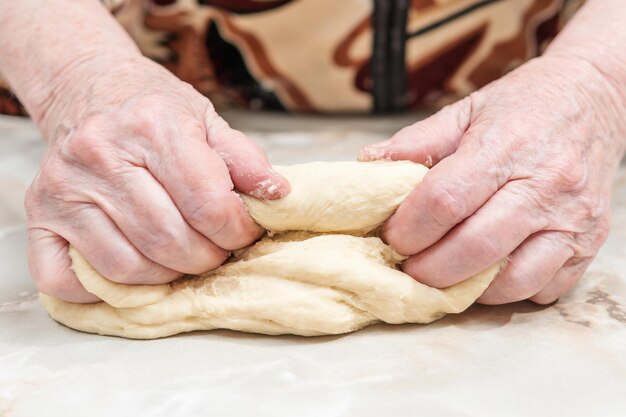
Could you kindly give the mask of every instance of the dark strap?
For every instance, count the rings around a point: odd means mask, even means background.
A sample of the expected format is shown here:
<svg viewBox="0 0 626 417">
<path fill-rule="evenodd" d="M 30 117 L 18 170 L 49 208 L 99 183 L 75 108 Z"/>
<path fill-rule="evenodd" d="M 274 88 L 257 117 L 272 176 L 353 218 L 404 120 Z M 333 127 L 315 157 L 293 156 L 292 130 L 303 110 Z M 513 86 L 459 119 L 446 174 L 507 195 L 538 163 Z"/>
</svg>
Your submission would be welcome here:
<svg viewBox="0 0 626 417">
<path fill-rule="evenodd" d="M 406 26 L 409 0 L 374 0 L 374 12 L 372 18 L 372 25 L 374 34 L 373 41 L 373 50 L 371 64 L 372 84 L 372 90 L 375 112 L 386 112 L 403 109 L 406 102 L 407 79 L 406 72 L 405 56 Z"/>
</svg>

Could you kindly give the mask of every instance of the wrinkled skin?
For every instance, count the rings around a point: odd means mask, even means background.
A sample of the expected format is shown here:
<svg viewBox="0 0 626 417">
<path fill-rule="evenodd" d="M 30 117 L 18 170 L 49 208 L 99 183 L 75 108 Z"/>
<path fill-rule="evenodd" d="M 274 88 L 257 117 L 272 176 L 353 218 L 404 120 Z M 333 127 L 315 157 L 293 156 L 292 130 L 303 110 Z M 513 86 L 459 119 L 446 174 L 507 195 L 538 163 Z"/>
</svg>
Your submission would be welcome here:
<svg viewBox="0 0 626 417">
<path fill-rule="evenodd" d="M 626 135 L 626 100 L 619 88 L 593 66 L 577 59 L 546 57 L 533 60 L 499 80 L 424 120 L 401 130 L 388 141 L 366 147 L 360 153 L 360 160 L 388 159 L 413 161 L 433 165 L 423 182 L 418 185 L 384 226 L 384 239 L 399 252 L 410 256 L 403 266 L 405 271 L 419 281 L 435 287 L 447 287 L 463 280 L 508 256 L 508 264 L 478 301 L 488 304 L 499 304 L 528 299 L 541 304 L 551 303 L 568 290 L 584 272 L 607 237 L 609 222 L 611 179 L 624 151 Z"/>
<path fill-rule="evenodd" d="M 100 273 L 112 280 L 133 284 L 157 284 L 171 281 L 186 273 L 198 273 L 218 267 L 232 250 L 246 246 L 257 239 L 262 231 L 250 217 L 234 189 L 268 199 L 280 198 L 289 191 L 288 183 L 270 168 L 265 155 L 259 146 L 231 127 L 218 116 L 207 99 L 158 65 L 140 57 L 103 73 L 91 68 L 81 68 L 80 74 L 91 74 L 83 80 L 79 74 L 66 74 L 67 82 L 60 82 L 59 103 L 52 102 L 42 123 L 49 146 L 39 172 L 27 193 L 26 204 L 28 223 L 30 268 L 40 291 L 73 302 L 97 301 L 96 297 L 86 292 L 70 269 L 68 243 L 74 245 Z"/>
</svg>

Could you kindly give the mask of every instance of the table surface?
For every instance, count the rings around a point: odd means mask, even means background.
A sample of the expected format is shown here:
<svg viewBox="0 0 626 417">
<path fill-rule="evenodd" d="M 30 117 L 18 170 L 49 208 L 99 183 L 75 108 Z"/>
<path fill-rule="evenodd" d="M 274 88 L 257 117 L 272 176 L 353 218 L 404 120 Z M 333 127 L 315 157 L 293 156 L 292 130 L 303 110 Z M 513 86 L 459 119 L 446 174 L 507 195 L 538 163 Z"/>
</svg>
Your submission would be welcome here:
<svg viewBox="0 0 626 417">
<path fill-rule="evenodd" d="M 46 148 L 30 121 L 0 117 L 0 416 L 194 416 L 198 415 L 333 416 L 427 415 L 432 416 L 500 416 L 505 415 L 626 416 L 626 167 L 619 171 L 614 182 L 612 227 L 609 239 L 580 283 L 556 304 L 546 307 L 523 302 L 505 306 L 474 306 L 460 315 L 449 316 L 430 325 L 377 325 L 350 335 L 308 338 L 288 336 L 272 337 L 224 331 L 197 332 L 154 341 L 136 341 L 80 333 L 53 322 L 39 304 L 27 267 L 25 219 L 22 206 L 23 195 Z M 264 115 L 230 112 L 225 118 L 263 145 L 274 164 L 289 164 L 314 160 L 352 160 L 358 147 L 384 138 L 417 116 L 374 118 Z"/>
</svg>

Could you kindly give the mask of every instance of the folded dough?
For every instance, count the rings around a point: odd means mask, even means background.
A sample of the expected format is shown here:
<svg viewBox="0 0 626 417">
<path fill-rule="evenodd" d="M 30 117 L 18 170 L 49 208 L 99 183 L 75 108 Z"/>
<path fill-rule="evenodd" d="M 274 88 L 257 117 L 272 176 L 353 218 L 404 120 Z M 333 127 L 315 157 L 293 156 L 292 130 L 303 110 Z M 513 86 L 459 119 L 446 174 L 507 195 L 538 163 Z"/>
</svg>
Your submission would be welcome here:
<svg viewBox="0 0 626 417">
<path fill-rule="evenodd" d="M 462 312 L 481 295 L 499 271 L 499 264 L 447 289 L 435 289 L 419 283 L 397 268 L 403 258 L 375 236 L 375 230 L 391 215 L 406 196 L 421 180 L 427 171 L 425 167 L 409 162 L 317 162 L 275 169 L 289 180 L 293 191 L 281 200 L 263 201 L 247 196 L 242 197 L 253 218 L 270 233 L 260 241 L 248 248 L 235 253 L 230 261 L 216 270 L 197 276 L 188 276 L 166 285 L 134 286 L 115 283 L 99 275 L 77 251 L 70 249 L 74 271 L 87 290 L 101 298 L 102 302 L 91 304 L 68 303 L 42 294 L 40 300 L 52 318 L 72 328 L 86 332 L 142 339 L 157 338 L 194 330 L 227 329 L 274 335 L 289 334 L 308 336 L 351 332 L 380 321 L 388 323 L 429 323 L 447 314 Z"/>
</svg>

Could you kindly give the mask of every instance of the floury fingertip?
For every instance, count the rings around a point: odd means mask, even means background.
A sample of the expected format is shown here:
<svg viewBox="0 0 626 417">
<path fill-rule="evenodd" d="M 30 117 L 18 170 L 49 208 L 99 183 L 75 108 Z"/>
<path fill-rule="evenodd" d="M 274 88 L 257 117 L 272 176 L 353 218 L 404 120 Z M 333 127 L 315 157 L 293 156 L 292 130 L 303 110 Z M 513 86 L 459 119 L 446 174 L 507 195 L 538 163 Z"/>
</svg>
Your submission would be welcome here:
<svg viewBox="0 0 626 417">
<path fill-rule="evenodd" d="M 380 146 L 383 144 L 377 144 L 373 145 L 369 145 L 363 148 L 359 151 L 358 158 L 359 161 L 373 161 L 377 160 L 384 159 L 386 155 L 386 151 L 385 146 Z"/>
<path fill-rule="evenodd" d="M 256 198 L 264 200 L 271 200 L 280 198 L 287 194 L 285 187 L 280 181 L 274 178 L 268 178 L 264 180 L 257 183 L 255 189 L 250 192 L 250 195 Z"/>
</svg>

